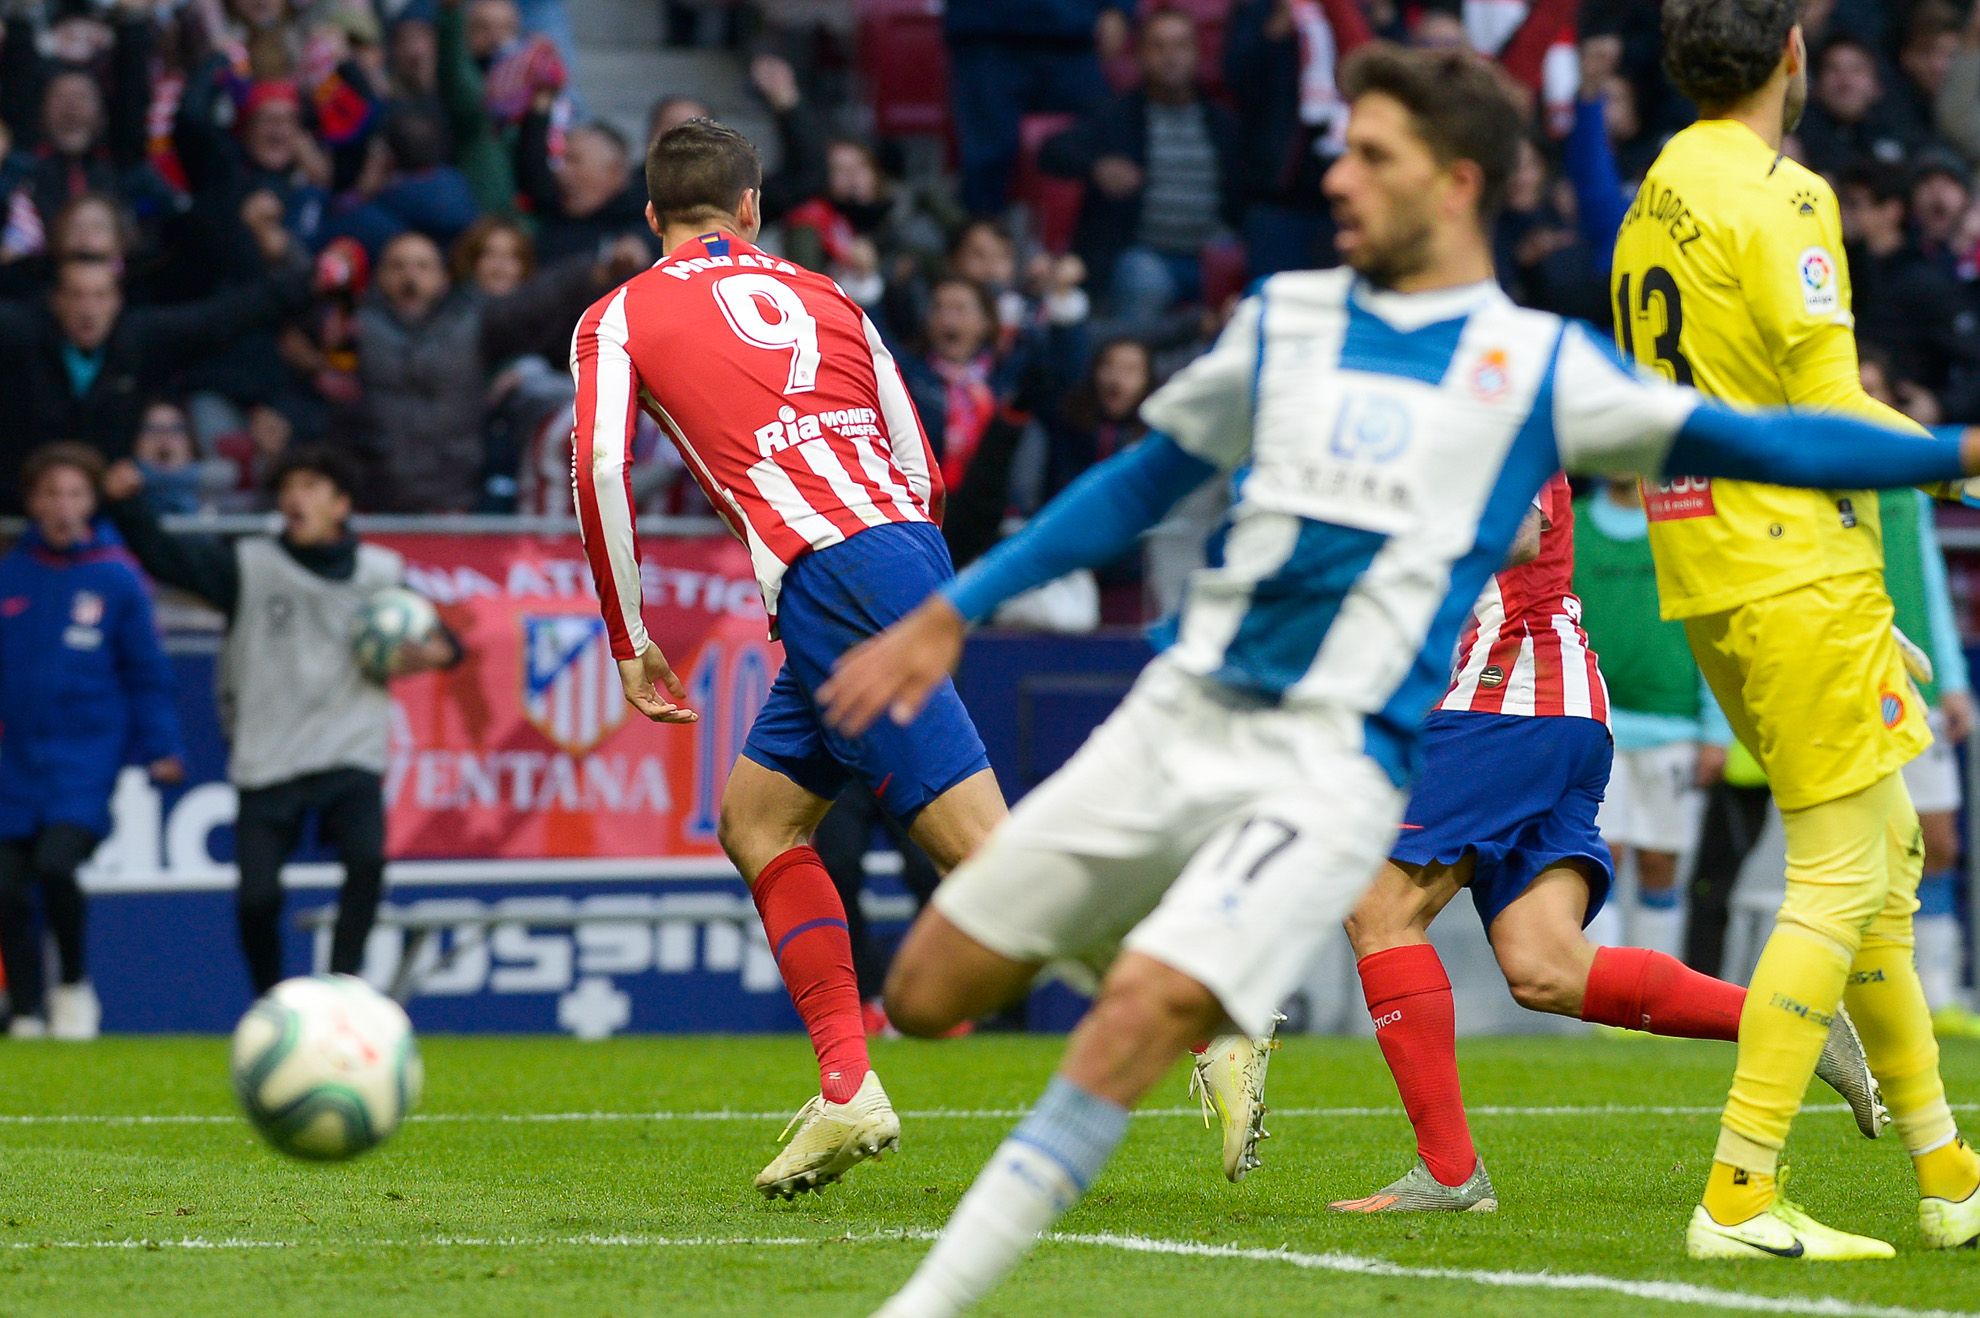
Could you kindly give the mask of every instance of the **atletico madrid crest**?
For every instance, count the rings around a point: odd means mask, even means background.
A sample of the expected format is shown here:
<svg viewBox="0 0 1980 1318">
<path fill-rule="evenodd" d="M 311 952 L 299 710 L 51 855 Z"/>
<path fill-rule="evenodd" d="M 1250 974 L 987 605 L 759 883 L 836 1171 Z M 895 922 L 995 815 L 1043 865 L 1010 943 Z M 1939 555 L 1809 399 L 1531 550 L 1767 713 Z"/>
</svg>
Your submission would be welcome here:
<svg viewBox="0 0 1980 1318">
<path fill-rule="evenodd" d="M 602 618 L 591 614 L 523 615 L 523 707 L 529 722 L 567 753 L 579 757 L 596 747 L 622 724 L 628 714 L 620 679 Z"/>
</svg>

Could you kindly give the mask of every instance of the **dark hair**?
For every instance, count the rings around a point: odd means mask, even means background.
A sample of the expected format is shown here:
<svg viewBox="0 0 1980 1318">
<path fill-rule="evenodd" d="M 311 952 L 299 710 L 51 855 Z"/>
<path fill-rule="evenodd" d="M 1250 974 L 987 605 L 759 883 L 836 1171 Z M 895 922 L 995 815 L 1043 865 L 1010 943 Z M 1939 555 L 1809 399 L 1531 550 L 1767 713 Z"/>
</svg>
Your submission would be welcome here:
<svg viewBox="0 0 1980 1318">
<path fill-rule="evenodd" d="M 31 497 L 44 477 L 53 470 L 66 467 L 78 470 L 87 478 L 92 490 L 100 499 L 102 483 L 107 467 L 106 459 L 96 447 L 75 441 L 58 441 L 41 446 L 29 454 L 21 468 L 19 490 L 24 500 Z"/>
<path fill-rule="evenodd" d="M 423 109 L 408 107 L 393 111 L 382 129 L 383 141 L 398 169 L 407 172 L 421 172 L 447 163 L 452 153 L 447 125 L 439 115 Z"/>
<path fill-rule="evenodd" d="M 951 235 L 946 248 L 946 256 L 952 261 L 971 235 L 978 230 L 988 230 L 1006 245 L 1015 248 L 1015 240 L 1008 227 L 999 219 L 986 215 L 978 215 L 965 220 Z"/>
<path fill-rule="evenodd" d="M 937 279 L 929 288 L 929 300 L 931 308 L 937 294 L 944 288 L 954 286 L 966 289 L 974 298 L 982 310 L 994 334 L 1000 324 L 1000 318 L 995 298 L 985 286 L 964 276 L 950 274 Z"/>
<path fill-rule="evenodd" d="M 287 479 L 298 472 L 308 472 L 329 481 L 338 491 L 355 500 L 360 482 L 359 471 L 353 458 L 342 449 L 322 444 L 305 444 L 288 449 L 279 458 L 268 475 L 267 486 L 273 492 L 279 493 Z"/>
<path fill-rule="evenodd" d="M 1766 85 L 1781 62 L 1788 35 L 1799 20 L 1802 0 L 1664 0 L 1662 20 L 1665 71 L 1681 92 L 1705 111 L 1727 108 Z"/>
<path fill-rule="evenodd" d="M 711 119 L 697 118 L 683 122 L 654 140 L 647 153 L 645 170 L 649 199 L 663 226 L 670 223 L 692 223 L 735 216 L 745 192 L 762 189 L 762 165 L 756 149 L 739 131 Z"/>
<path fill-rule="evenodd" d="M 1372 93 L 1389 96 L 1408 109 L 1415 133 L 1444 165 L 1460 159 L 1476 163 L 1484 178 L 1479 201 L 1480 219 L 1488 219 L 1498 211 L 1518 161 L 1519 142 L 1524 133 L 1523 112 L 1494 66 L 1467 51 L 1404 48 L 1387 42 L 1375 42 L 1359 48 L 1342 63 L 1340 89 L 1350 102 Z"/>
<path fill-rule="evenodd" d="M 1819 72 L 1826 64 L 1832 53 L 1840 49 L 1854 49 L 1868 62 L 1881 80 L 1881 61 L 1878 52 L 1867 42 L 1851 33 L 1840 32 L 1828 37 L 1810 58 L 1810 73 Z"/>
<path fill-rule="evenodd" d="M 1912 12 L 1906 24 L 1901 50 L 1908 50 L 1917 46 L 1936 41 L 1947 35 L 1955 34 L 1961 29 L 1959 11 L 1944 0 L 1922 0 Z"/>
<path fill-rule="evenodd" d="M 71 197 L 61 205 L 46 228 L 50 247 L 55 247 L 57 235 L 63 231 L 76 213 L 88 207 L 101 206 L 110 212 L 120 249 L 126 253 L 137 245 L 139 236 L 136 224 L 127 207 L 116 197 L 103 191 L 88 190 Z"/>
<path fill-rule="evenodd" d="M 1145 340 L 1129 335 L 1119 335 L 1106 340 L 1094 349 L 1082 378 L 1067 395 L 1060 412 L 1068 425 L 1083 431 L 1094 430 L 1107 420 L 1101 410 L 1098 379 L 1101 365 L 1110 354 L 1122 348 L 1132 348 L 1140 354 L 1148 370 L 1148 388 L 1144 390 L 1144 396 L 1153 389 L 1155 382 L 1155 369 L 1152 349 Z M 1132 427 L 1139 428 L 1138 412 L 1133 412 L 1126 420 Z"/>
<path fill-rule="evenodd" d="M 1858 188 L 1868 192 L 1876 204 L 1881 205 L 1896 201 L 1904 203 L 1908 208 L 1912 180 L 1903 168 L 1894 164 L 1872 159 L 1859 159 L 1848 166 L 1839 177 L 1838 189 Z"/>
</svg>

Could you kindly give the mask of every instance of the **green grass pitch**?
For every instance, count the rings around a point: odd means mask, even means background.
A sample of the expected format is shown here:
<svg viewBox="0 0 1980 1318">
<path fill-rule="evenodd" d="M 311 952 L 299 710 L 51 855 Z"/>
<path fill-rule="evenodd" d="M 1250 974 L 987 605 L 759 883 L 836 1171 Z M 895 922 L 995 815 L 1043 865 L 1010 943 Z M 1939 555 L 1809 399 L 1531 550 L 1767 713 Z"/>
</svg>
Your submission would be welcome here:
<svg viewBox="0 0 1980 1318">
<path fill-rule="evenodd" d="M 107 1039 L 91 1045 L 0 1043 L 0 1315 L 419 1315 L 868 1315 L 906 1276 L 989 1152 L 1041 1088 L 1063 1045 L 1057 1038 L 1009 1037 L 876 1045 L 875 1061 L 905 1119 L 902 1152 L 796 1204 L 765 1204 L 748 1184 L 814 1075 L 801 1038 L 629 1038 L 591 1045 L 556 1039 L 435 1037 L 424 1041 L 429 1079 L 422 1115 L 383 1149 L 342 1166 L 290 1163 L 263 1146 L 232 1110 L 221 1039 Z M 1980 1310 L 1980 1255 L 1924 1252 L 1916 1242 L 1914 1185 L 1894 1135 L 1866 1144 L 1838 1109 L 1804 1114 L 1791 1144 L 1792 1194 L 1820 1218 L 1896 1242 L 1896 1261 L 1853 1264 L 1694 1264 L 1681 1257 L 1681 1228 L 1703 1182 L 1733 1051 L 1726 1045 L 1597 1039 L 1465 1040 L 1460 1050 L 1477 1139 L 1504 1204 L 1495 1216 L 1343 1218 L 1326 1201 L 1371 1192 L 1409 1165 L 1409 1132 L 1372 1041 L 1292 1039 L 1272 1063 L 1266 1167 L 1235 1188 L 1221 1179 L 1215 1138 L 1182 1106 L 1183 1072 L 1158 1091 L 1094 1191 L 980 1312 L 1010 1318 L 1172 1314 L 1883 1314 Z M 1944 1068 L 1956 1103 L 1980 1100 L 1980 1045 L 1947 1045 Z M 1562 1281 L 1570 1274 L 1668 1285 L 1633 1291 Z"/>
</svg>

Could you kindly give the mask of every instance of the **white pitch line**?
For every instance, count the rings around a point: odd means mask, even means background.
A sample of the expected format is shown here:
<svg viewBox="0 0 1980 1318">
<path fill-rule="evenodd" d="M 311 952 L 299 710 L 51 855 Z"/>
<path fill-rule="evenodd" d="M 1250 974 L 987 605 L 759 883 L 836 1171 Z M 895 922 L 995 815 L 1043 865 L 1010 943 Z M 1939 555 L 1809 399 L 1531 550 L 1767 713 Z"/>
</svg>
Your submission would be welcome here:
<svg viewBox="0 0 1980 1318">
<path fill-rule="evenodd" d="M 1405 1280 L 1449 1282 L 1498 1288 L 1607 1293 L 1670 1304 L 1822 1318 L 1980 1318 L 1973 1312 L 1866 1304 L 1830 1296 L 1762 1295 L 1685 1283 L 1610 1277 L 1606 1275 L 1419 1267 L 1368 1256 L 1215 1245 L 1131 1235 L 1054 1233 L 1050 1242 L 1153 1255 L 1282 1264 L 1308 1271 Z M 147 1240 L 10 1242 L 11 1250 L 144 1250 L 235 1251 L 326 1248 L 340 1249 L 577 1247 L 596 1248 L 721 1248 L 813 1247 L 832 1244 L 929 1242 L 938 1234 L 923 1228 L 858 1236 L 824 1237 L 672 1237 L 624 1234 L 556 1237 L 441 1237 L 418 1240 L 327 1241 L 315 1242 L 192 1238 Z"/>
<path fill-rule="evenodd" d="M 790 1113 L 729 1110 L 683 1111 L 662 1110 L 646 1112 L 579 1111 L 542 1113 L 418 1113 L 407 1119 L 416 1123 L 487 1123 L 518 1124 L 606 1122 L 787 1122 Z M 1482 1105 L 1466 1108 L 1469 1116 L 1518 1118 L 1560 1116 L 1707 1116 L 1721 1114 L 1723 1105 Z M 175 1125 L 232 1124 L 241 1118 L 230 1114 L 0 1114 L 0 1125 Z M 1274 1118 L 1383 1118 L 1404 1116 L 1401 1107 L 1353 1106 L 1349 1107 L 1271 1107 Z M 1028 1108 L 933 1109 L 900 1111 L 903 1120 L 1016 1120 L 1028 1115 Z M 1138 1109 L 1133 1115 L 1140 1118 L 1202 1117 L 1198 1106 Z M 1848 1111 L 1846 1104 L 1805 1104 L 1801 1112 L 1836 1113 Z M 1949 1105 L 1954 1112 L 1980 1112 L 1980 1102 Z"/>
</svg>

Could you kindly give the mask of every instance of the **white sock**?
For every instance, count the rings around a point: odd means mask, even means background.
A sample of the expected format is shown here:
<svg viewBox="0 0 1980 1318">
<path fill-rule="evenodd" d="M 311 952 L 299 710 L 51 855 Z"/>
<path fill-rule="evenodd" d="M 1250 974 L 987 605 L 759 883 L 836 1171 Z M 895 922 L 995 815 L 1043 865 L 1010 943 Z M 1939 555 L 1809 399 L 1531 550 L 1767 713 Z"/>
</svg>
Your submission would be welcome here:
<svg viewBox="0 0 1980 1318">
<path fill-rule="evenodd" d="M 1929 1008 L 1936 1010 L 1958 1000 L 1958 983 L 1961 966 L 1961 928 L 1957 917 L 1944 915 L 1914 917 L 1915 959 L 1920 980 Z"/>
<path fill-rule="evenodd" d="M 1126 1131 L 1127 1110 L 1056 1076 L 1041 1100 L 1000 1147 L 959 1204 L 942 1235 L 905 1286 L 876 1314 L 874 1318 L 953 1318 L 981 1298 L 1015 1267 L 1043 1232 L 1082 1196 Z"/>
<path fill-rule="evenodd" d="M 1684 908 L 1680 905 L 1661 907 L 1639 902 L 1631 913 L 1630 921 L 1631 941 L 1634 946 L 1673 956 L 1681 960 L 1685 918 Z"/>
</svg>

